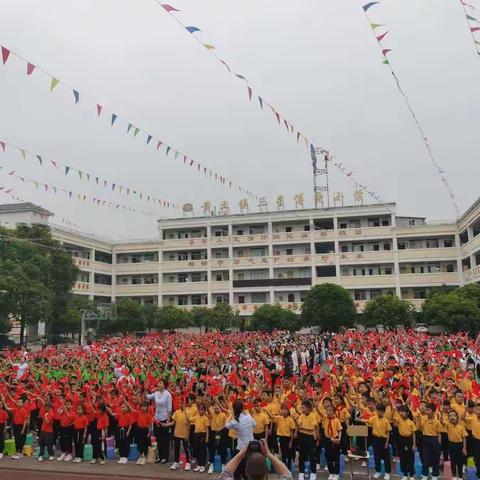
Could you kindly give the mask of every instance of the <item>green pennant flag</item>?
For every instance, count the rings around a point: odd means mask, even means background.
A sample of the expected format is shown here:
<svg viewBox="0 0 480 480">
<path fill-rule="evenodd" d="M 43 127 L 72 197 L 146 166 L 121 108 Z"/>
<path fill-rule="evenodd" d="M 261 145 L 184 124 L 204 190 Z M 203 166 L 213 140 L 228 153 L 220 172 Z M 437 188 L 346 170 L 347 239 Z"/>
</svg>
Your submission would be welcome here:
<svg viewBox="0 0 480 480">
<path fill-rule="evenodd" d="M 387 60 L 385 60 L 381 63 L 388 65 L 389 63 L 389 61 Z"/>
<path fill-rule="evenodd" d="M 139 132 L 139 128 L 135 127 L 134 134 L 134 138 Z"/>
<path fill-rule="evenodd" d="M 479 21 L 475 18 L 467 14 L 466 16 L 468 20 L 476 22 L 477 22 Z"/>
<path fill-rule="evenodd" d="M 58 79 L 52 77 L 50 88 L 50 92 L 54 92 L 53 91 L 56 87 L 58 85 L 59 81 Z"/>
</svg>

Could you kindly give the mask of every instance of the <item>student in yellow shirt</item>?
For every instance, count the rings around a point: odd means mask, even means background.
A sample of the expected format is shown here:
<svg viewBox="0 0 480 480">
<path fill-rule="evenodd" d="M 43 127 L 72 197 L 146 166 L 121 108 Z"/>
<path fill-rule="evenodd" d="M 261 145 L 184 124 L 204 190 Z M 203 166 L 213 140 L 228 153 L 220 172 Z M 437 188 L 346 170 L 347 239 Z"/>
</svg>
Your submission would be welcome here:
<svg viewBox="0 0 480 480">
<path fill-rule="evenodd" d="M 187 401 L 187 405 L 185 411 L 189 419 L 190 426 L 189 429 L 189 443 L 191 456 L 195 459 L 195 452 L 194 431 L 193 418 L 198 414 L 197 401 L 196 394 L 192 393 L 188 395 Z"/>
<path fill-rule="evenodd" d="M 449 414 L 452 409 L 450 405 L 450 401 L 446 398 L 442 403 L 442 408 L 439 417 L 441 421 L 442 425 L 441 438 L 441 449 L 442 453 L 443 461 L 449 461 L 449 444 L 446 426 L 447 426 Z"/>
<path fill-rule="evenodd" d="M 395 417 L 396 424 L 398 431 L 398 448 L 401 470 L 403 474 L 402 480 L 407 480 L 407 477 L 410 477 L 410 480 L 414 480 L 415 476 L 414 460 L 415 438 L 415 433 L 417 429 L 415 423 L 409 418 L 410 412 L 406 405 L 401 405 L 398 409 L 398 416 Z"/>
<path fill-rule="evenodd" d="M 276 427 L 277 437 L 280 443 L 280 450 L 282 461 L 290 470 L 293 458 L 294 458 L 293 443 L 296 426 L 294 420 L 290 415 L 288 407 L 289 406 L 283 405 L 281 409 L 281 415 L 274 418 L 274 420 Z"/>
<path fill-rule="evenodd" d="M 452 480 L 456 480 L 463 477 L 463 473 L 464 459 L 467 452 L 466 447 L 466 439 L 468 435 L 464 426 L 459 421 L 458 413 L 453 409 L 448 416 L 447 424 L 445 425 L 449 443 L 448 442 L 451 464 Z"/>
<path fill-rule="evenodd" d="M 433 403 L 428 403 L 425 408 L 426 417 L 422 417 L 422 428 L 423 432 L 422 439 L 423 463 L 422 464 L 422 480 L 426 480 L 429 475 L 429 469 L 432 468 L 432 480 L 438 480 L 439 473 L 440 453 L 441 451 L 440 447 L 442 426 L 435 414 L 436 408 Z"/>
<path fill-rule="evenodd" d="M 192 419 L 194 427 L 195 451 L 195 456 L 199 465 L 193 471 L 201 473 L 205 472 L 206 459 L 207 453 L 207 446 L 209 438 L 209 433 L 210 421 L 206 414 L 206 408 L 204 404 L 198 405 L 198 414 Z"/>
<path fill-rule="evenodd" d="M 163 424 L 166 427 L 175 426 L 174 431 L 174 462 L 170 468 L 173 470 L 177 470 L 180 466 L 179 462 L 180 454 L 180 444 L 182 444 L 186 459 L 185 470 L 188 471 L 191 469 L 190 457 L 189 438 L 190 423 L 184 404 L 182 407 L 174 412 L 171 418 L 171 422 Z"/>
<path fill-rule="evenodd" d="M 471 419 L 469 423 L 470 429 L 472 433 L 472 449 L 476 468 L 478 473 L 480 470 L 480 403 L 476 403 L 474 410 L 475 416 Z"/>
<path fill-rule="evenodd" d="M 468 400 L 467 405 L 465 416 L 463 420 L 464 425 L 468 435 L 467 440 L 467 458 L 473 456 L 472 441 L 472 435 L 471 422 L 475 415 L 474 408 L 475 410 L 475 402 L 472 400 Z"/>
<path fill-rule="evenodd" d="M 210 432 L 208 446 L 209 458 L 210 464 L 208 472 L 213 474 L 213 467 L 215 455 L 217 451 L 221 458 L 222 466 L 226 464 L 227 457 L 228 439 L 227 431 L 223 428 L 226 422 L 226 415 L 217 403 L 211 410 L 209 414 L 210 424 Z"/>
<path fill-rule="evenodd" d="M 302 412 L 299 416 L 297 421 L 298 433 L 299 463 L 299 471 L 298 480 L 304 480 L 304 469 L 306 459 L 310 462 L 311 471 L 310 480 L 316 480 L 316 469 L 315 446 L 318 436 L 318 417 L 312 410 L 312 404 L 310 400 L 306 400 L 302 402 Z"/>
<path fill-rule="evenodd" d="M 342 426 L 340 420 L 336 417 L 333 405 L 331 405 L 326 408 L 326 414 L 323 418 L 322 422 L 323 438 L 323 443 L 325 450 L 325 454 L 329 475 L 328 480 L 339 480 L 340 466 L 340 445 L 342 434 Z"/>
<path fill-rule="evenodd" d="M 255 426 L 253 430 L 254 437 L 256 440 L 265 439 L 267 438 L 268 428 L 270 421 L 269 416 L 262 410 L 260 399 L 254 399 L 254 407 L 252 411 L 251 410 L 251 415 L 255 422 Z"/>
<path fill-rule="evenodd" d="M 376 413 L 365 422 L 372 428 L 372 445 L 374 450 L 375 470 L 374 479 L 379 479 L 381 476 L 381 460 L 384 460 L 385 470 L 384 480 L 389 480 L 390 478 L 391 467 L 389 449 L 389 439 L 392 428 L 390 423 L 385 416 L 386 406 L 382 403 L 378 403 L 376 407 Z"/>
<path fill-rule="evenodd" d="M 333 404 L 336 410 L 336 415 L 340 421 L 342 426 L 342 435 L 340 445 L 340 450 L 343 455 L 347 458 L 348 451 L 350 447 L 349 438 L 347 434 L 347 429 L 351 416 L 349 411 L 346 405 L 345 398 L 338 394 L 333 397 Z"/>
</svg>

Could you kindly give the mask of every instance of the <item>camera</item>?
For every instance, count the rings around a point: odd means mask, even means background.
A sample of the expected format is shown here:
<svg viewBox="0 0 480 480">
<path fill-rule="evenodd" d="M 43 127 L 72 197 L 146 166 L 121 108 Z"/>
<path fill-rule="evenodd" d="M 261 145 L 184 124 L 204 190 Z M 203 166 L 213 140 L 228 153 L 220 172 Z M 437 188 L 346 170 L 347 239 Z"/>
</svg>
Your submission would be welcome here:
<svg viewBox="0 0 480 480">
<path fill-rule="evenodd" d="M 260 441 L 258 440 L 251 440 L 248 445 L 247 450 L 247 454 L 256 453 L 256 452 L 261 453 L 262 453 L 262 445 Z"/>
</svg>

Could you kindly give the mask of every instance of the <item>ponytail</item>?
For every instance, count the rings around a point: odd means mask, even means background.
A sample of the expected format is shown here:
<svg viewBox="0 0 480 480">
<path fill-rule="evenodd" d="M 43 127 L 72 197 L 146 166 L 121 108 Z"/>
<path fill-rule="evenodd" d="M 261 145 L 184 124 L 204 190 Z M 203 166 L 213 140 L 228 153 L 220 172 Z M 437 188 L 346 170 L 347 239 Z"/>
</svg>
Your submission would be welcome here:
<svg viewBox="0 0 480 480">
<path fill-rule="evenodd" d="M 244 408 L 244 404 L 242 400 L 236 400 L 233 406 L 234 417 L 236 421 L 239 421 L 240 414 L 243 412 Z"/>
</svg>

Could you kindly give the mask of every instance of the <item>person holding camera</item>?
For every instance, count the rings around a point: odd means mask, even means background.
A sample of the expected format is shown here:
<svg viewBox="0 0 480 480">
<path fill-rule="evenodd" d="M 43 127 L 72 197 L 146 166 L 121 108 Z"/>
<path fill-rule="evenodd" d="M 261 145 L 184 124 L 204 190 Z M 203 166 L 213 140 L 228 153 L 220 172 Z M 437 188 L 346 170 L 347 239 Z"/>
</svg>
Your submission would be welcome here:
<svg viewBox="0 0 480 480">
<path fill-rule="evenodd" d="M 292 480 L 292 475 L 287 466 L 278 459 L 269 449 L 266 441 L 263 439 L 261 440 L 253 440 L 243 446 L 237 455 L 231 459 L 229 463 L 224 468 L 220 476 L 220 480 L 231 480 L 236 477 L 237 471 L 243 463 L 245 466 L 244 478 L 251 480 L 266 480 L 268 473 L 266 459 L 269 459 L 275 472 L 279 475 L 279 480 Z"/>
</svg>

